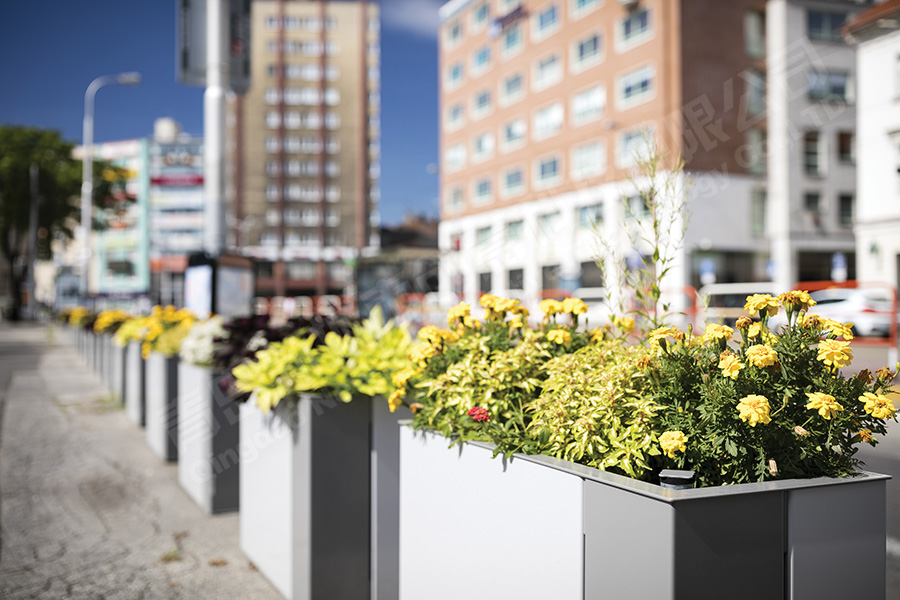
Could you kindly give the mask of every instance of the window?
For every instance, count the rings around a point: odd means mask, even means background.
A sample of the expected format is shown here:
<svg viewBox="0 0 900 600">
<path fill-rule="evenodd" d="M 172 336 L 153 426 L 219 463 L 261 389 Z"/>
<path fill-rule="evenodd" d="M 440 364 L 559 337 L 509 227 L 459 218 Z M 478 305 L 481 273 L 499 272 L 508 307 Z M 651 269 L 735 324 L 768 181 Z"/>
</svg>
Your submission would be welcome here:
<svg viewBox="0 0 900 600">
<path fill-rule="evenodd" d="M 838 159 L 841 164 L 855 164 L 855 143 L 854 136 L 852 132 L 839 131 L 837 137 Z"/>
<path fill-rule="evenodd" d="M 459 186 L 455 186 L 449 190 L 447 201 L 447 210 L 451 213 L 459 213 L 463 208 L 464 201 L 463 196 L 463 189 Z"/>
<path fill-rule="evenodd" d="M 804 168 L 807 175 L 818 176 L 823 175 L 822 162 L 820 159 L 821 152 L 820 143 L 820 137 L 818 131 L 810 131 L 805 133 L 804 138 Z"/>
<path fill-rule="evenodd" d="M 538 215 L 538 229 L 541 234 L 549 236 L 557 234 L 561 223 L 561 215 L 559 211 Z"/>
<path fill-rule="evenodd" d="M 266 211 L 266 218 L 265 220 L 267 225 L 274 226 L 278 224 L 279 220 L 279 211 L 275 208 L 268 208 Z"/>
<path fill-rule="evenodd" d="M 842 12 L 828 12 L 816 10 L 809 10 L 807 14 L 808 37 L 812 40 L 830 41 L 839 42 L 843 41 L 840 31 L 840 28 L 846 19 L 847 14 Z"/>
<path fill-rule="evenodd" d="M 267 136 L 265 141 L 266 147 L 267 152 L 271 153 L 275 153 L 279 151 L 280 145 L 279 138 L 276 136 Z"/>
<path fill-rule="evenodd" d="M 301 126 L 302 120 L 299 112 L 295 111 L 289 111 L 285 113 L 284 121 L 286 129 L 299 129 Z"/>
<path fill-rule="evenodd" d="M 487 46 L 483 46 L 475 52 L 473 56 L 472 69 L 473 75 L 485 71 L 490 65 L 491 56 L 490 53 L 490 48 Z"/>
<path fill-rule="evenodd" d="M 492 192 L 491 179 L 488 177 L 484 177 L 475 181 L 473 199 L 476 204 L 484 204 L 490 202 L 492 199 Z"/>
<path fill-rule="evenodd" d="M 576 147 L 572 150 L 571 173 L 572 179 L 582 179 L 599 175 L 605 171 L 606 156 L 604 143 L 599 141 Z"/>
<path fill-rule="evenodd" d="M 848 102 L 850 97 L 849 95 L 848 76 L 846 73 L 833 72 L 823 72 L 811 71 L 807 73 L 808 89 L 808 95 L 810 100 L 821 100 Z"/>
<path fill-rule="evenodd" d="M 578 226 L 583 229 L 594 229 L 603 223 L 603 205 L 598 203 L 587 206 L 579 207 L 579 221 Z"/>
<path fill-rule="evenodd" d="M 520 50 L 523 46 L 523 41 L 522 28 L 520 22 L 506 28 L 501 35 L 500 47 L 502 56 L 509 56 Z"/>
<path fill-rule="evenodd" d="M 476 229 L 475 234 L 475 241 L 476 245 L 484 245 L 490 243 L 491 235 L 492 231 L 490 226 L 480 228 Z"/>
<path fill-rule="evenodd" d="M 561 62 L 557 54 L 552 54 L 539 60 L 535 67 L 533 86 L 536 89 L 542 89 L 559 81 L 562 75 Z"/>
<path fill-rule="evenodd" d="M 502 99 L 504 103 L 509 104 L 523 96 L 523 87 L 522 74 L 516 73 L 505 78 L 502 83 Z"/>
<path fill-rule="evenodd" d="M 619 37 L 623 45 L 630 46 L 635 45 L 648 38 L 651 33 L 650 25 L 649 12 L 646 8 L 630 11 L 626 17 L 620 22 L 619 33 Z"/>
<path fill-rule="evenodd" d="M 448 108 L 446 122 L 446 127 L 449 129 L 456 129 L 464 124 L 464 107 L 462 103 L 457 103 Z"/>
<path fill-rule="evenodd" d="M 476 117 L 480 117 L 490 112 L 491 108 L 491 95 L 489 90 L 484 90 L 475 95 L 474 99 L 473 116 Z"/>
<path fill-rule="evenodd" d="M 558 28 L 560 21 L 559 10 L 557 4 L 551 4 L 536 14 L 534 22 L 534 29 L 535 37 L 539 39 L 548 35 Z"/>
<path fill-rule="evenodd" d="M 539 110 L 535 113 L 533 135 L 537 139 L 542 139 L 554 135 L 560 131 L 564 120 L 564 112 L 562 104 L 556 103 Z"/>
<path fill-rule="evenodd" d="M 747 113 L 751 116 L 757 116 L 765 112 L 765 79 L 761 72 L 754 70 L 749 70 L 745 72 L 745 81 L 747 93 Z"/>
<path fill-rule="evenodd" d="M 461 22 L 458 20 L 450 24 L 446 31 L 446 39 L 449 46 L 454 46 L 461 41 L 463 33 L 463 27 Z"/>
<path fill-rule="evenodd" d="M 489 17 L 489 10 L 487 2 L 483 2 L 475 7 L 472 13 L 472 18 L 473 30 L 483 28 L 486 24 Z"/>
<path fill-rule="evenodd" d="M 505 195 L 509 196 L 514 195 L 522 191 L 524 186 L 524 176 L 521 168 L 515 167 L 505 172 L 503 178 L 503 190 Z"/>
<path fill-rule="evenodd" d="M 745 51 L 747 56 L 753 58 L 763 58 L 765 55 L 765 17 L 763 12 L 751 11 L 744 14 L 744 23 Z"/>
<path fill-rule="evenodd" d="M 279 172 L 279 165 L 278 161 L 274 160 L 268 160 L 266 163 L 266 174 L 270 176 L 277 176 Z"/>
<path fill-rule="evenodd" d="M 506 235 L 505 236 L 507 241 L 516 241 L 523 238 L 524 224 L 522 220 L 506 222 L 505 231 Z"/>
<path fill-rule="evenodd" d="M 638 161 L 646 159 L 650 152 L 655 139 L 655 133 L 651 127 L 640 129 L 625 132 L 620 135 L 616 160 L 619 167 L 623 168 L 634 165 Z"/>
<path fill-rule="evenodd" d="M 750 206 L 750 230 L 753 235 L 758 236 L 763 236 L 766 232 L 766 214 L 767 194 L 765 189 L 755 189 L 751 191 Z"/>
<path fill-rule="evenodd" d="M 462 144 L 458 144 L 447 148 L 445 155 L 445 162 L 447 170 L 450 171 L 458 170 L 464 166 L 466 161 L 466 147 Z"/>
<path fill-rule="evenodd" d="M 279 193 L 278 186 L 274 184 L 268 184 L 266 187 L 266 199 L 269 201 L 277 201 L 279 198 Z"/>
<path fill-rule="evenodd" d="M 281 120 L 278 111 L 267 111 L 266 116 L 266 126 L 271 129 L 278 128 Z"/>
<path fill-rule="evenodd" d="M 601 118 L 605 112 L 606 96 L 605 90 L 602 85 L 598 85 L 573 95 L 571 105 L 571 119 L 572 125 L 579 125 Z"/>
<path fill-rule="evenodd" d="M 808 213 L 818 214 L 820 211 L 820 194 L 816 192 L 808 192 L 804 194 L 804 208 Z"/>
<path fill-rule="evenodd" d="M 541 159 L 537 162 L 537 182 L 539 186 L 543 186 L 550 185 L 558 181 L 560 176 L 560 168 L 559 159 L 554 156 Z"/>
<path fill-rule="evenodd" d="M 451 251 L 460 251 L 462 248 L 462 234 L 456 233 L 449 236 L 450 246 Z M 461 285 L 459 290 L 454 287 L 456 291 L 461 291 Z"/>
<path fill-rule="evenodd" d="M 746 153 L 742 156 L 746 162 L 748 172 L 759 175 L 766 173 L 766 138 L 764 132 L 758 128 L 752 127 L 747 130 L 746 138 L 747 142 Z"/>
<path fill-rule="evenodd" d="M 273 105 L 278 104 L 280 99 L 280 94 L 278 88 L 272 87 L 268 87 L 265 92 L 265 100 L 266 104 Z"/>
<path fill-rule="evenodd" d="M 524 290 L 524 270 L 520 268 L 518 269 L 510 269 L 507 273 L 507 288 L 510 290 Z"/>
<path fill-rule="evenodd" d="M 525 141 L 526 131 L 526 125 L 524 119 L 518 119 L 506 124 L 503 128 L 503 148 L 508 149 L 521 145 Z"/>
<path fill-rule="evenodd" d="M 494 149 L 494 136 L 490 133 L 484 133 L 475 137 L 473 144 L 473 160 L 483 160 L 493 155 Z"/>
<path fill-rule="evenodd" d="M 449 87 L 455 87 L 462 83 L 463 75 L 463 66 L 461 62 L 456 62 L 448 68 L 447 75 L 447 83 Z"/>
<path fill-rule="evenodd" d="M 579 18 L 584 15 L 593 10 L 599 5 L 600 0 L 571 0 L 571 13 L 573 17 Z"/>
<path fill-rule="evenodd" d="M 601 38 L 599 34 L 595 33 L 580 40 L 576 41 L 573 47 L 573 66 L 579 70 L 596 63 L 600 61 L 601 57 Z"/>
<path fill-rule="evenodd" d="M 625 203 L 625 216 L 627 220 L 642 220 L 648 218 L 651 214 L 650 197 L 645 194 L 636 194 L 625 197 L 624 201 Z"/>
<path fill-rule="evenodd" d="M 649 100 L 653 93 L 653 67 L 644 67 L 624 75 L 619 78 L 619 95 L 622 106 L 631 106 Z"/>
<path fill-rule="evenodd" d="M 492 274 L 489 272 L 479 273 L 479 291 L 486 294 L 490 292 L 492 288 Z"/>
<path fill-rule="evenodd" d="M 841 193 L 838 198 L 838 216 L 839 224 L 844 227 L 849 227 L 853 225 L 854 209 L 854 196 L 850 194 Z"/>
<path fill-rule="evenodd" d="M 560 269 L 559 265 L 549 265 L 545 266 L 542 266 L 542 290 L 555 290 L 559 289 L 559 273 Z"/>
</svg>

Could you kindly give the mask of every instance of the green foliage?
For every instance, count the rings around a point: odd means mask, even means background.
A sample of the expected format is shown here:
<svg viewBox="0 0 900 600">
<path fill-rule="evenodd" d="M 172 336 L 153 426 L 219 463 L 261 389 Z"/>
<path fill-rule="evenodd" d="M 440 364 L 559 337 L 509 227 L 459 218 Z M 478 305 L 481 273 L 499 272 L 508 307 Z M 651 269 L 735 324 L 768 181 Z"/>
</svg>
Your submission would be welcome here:
<svg viewBox="0 0 900 600">
<path fill-rule="evenodd" d="M 357 394 L 371 397 L 390 394 L 395 388 L 391 380 L 395 373 L 411 365 L 406 357 L 411 343 L 409 334 L 405 327 L 395 327 L 392 321 L 385 322 L 380 310 L 376 309 L 368 319 L 352 326 L 350 334 L 326 333 L 323 344 L 316 345 L 316 335 L 288 337 L 258 352 L 255 359 L 233 368 L 237 389 L 244 391 L 256 391 L 256 401 L 261 410 L 268 412 L 286 397 L 303 392 L 327 392 L 336 394 L 343 402 L 349 402 Z"/>
</svg>

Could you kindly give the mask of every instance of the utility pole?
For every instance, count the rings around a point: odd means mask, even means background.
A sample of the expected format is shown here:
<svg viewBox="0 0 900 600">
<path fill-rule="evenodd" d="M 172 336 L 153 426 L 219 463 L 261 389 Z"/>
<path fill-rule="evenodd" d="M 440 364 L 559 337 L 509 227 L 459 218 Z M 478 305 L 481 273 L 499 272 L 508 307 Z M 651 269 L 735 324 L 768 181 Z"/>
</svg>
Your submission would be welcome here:
<svg viewBox="0 0 900 600">
<path fill-rule="evenodd" d="M 37 305 L 35 298 L 35 280 L 34 265 L 36 258 L 39 200 L 39 168 L 37 164 L 31 164 L 29 172 L 30 176 L 30 193 L 31 199 L 29 219 L 28 252 L 28 257 L 26 283 L 26 287 L 28 295 L 28 311 L 31 319 L 36 321 Z"/>
</svg>

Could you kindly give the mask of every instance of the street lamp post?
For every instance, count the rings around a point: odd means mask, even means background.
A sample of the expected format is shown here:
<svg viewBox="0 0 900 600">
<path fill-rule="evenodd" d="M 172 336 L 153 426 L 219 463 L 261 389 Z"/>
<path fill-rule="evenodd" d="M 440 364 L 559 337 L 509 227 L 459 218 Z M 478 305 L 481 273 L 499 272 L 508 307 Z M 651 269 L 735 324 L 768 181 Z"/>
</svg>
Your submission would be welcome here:
<svg viewBox="0 0 900 600">
<path fill-rule="evenodd" d="M 141 74 L 137 72 L 124 72 L 114 75 L 106 75 L 98 77 L 89 84 L 85 93 L 83 128 L 83 175 L 81 193 L 81 211 L 82 247 L 81 264 L 82 274 L 80 280 L 80 295 L 83 301 L 87 299 L 91 249 L 90 244 L 93 184 L 93 139 L 94 97 L 100 88 L 109 85 L 138 85 L 141 81 Z"/>
</svg>

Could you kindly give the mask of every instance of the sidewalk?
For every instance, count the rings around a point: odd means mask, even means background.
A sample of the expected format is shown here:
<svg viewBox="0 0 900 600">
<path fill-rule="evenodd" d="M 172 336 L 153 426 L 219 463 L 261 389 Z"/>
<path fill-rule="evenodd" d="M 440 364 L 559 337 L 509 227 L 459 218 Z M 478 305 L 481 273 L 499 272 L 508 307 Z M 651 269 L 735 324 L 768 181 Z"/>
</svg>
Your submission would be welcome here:
<svg viewBox="0 0 900 600">
<path fill-rule="evenodd" d="M 281 599 L 280 595 L 249 562 L 239 548 L 238 514 L 208 516 L 179 488 L 176 465 L 162 463 L 147 447 L 143 430 L 129 423 L 118 403 L 110 399 L 99 378 L 89 370 L 74 350 L 57 333 L 54 345 L 46 327 L 0 325 L 0 599 L 62 598 L 183 599 Z"/>
</svg>

